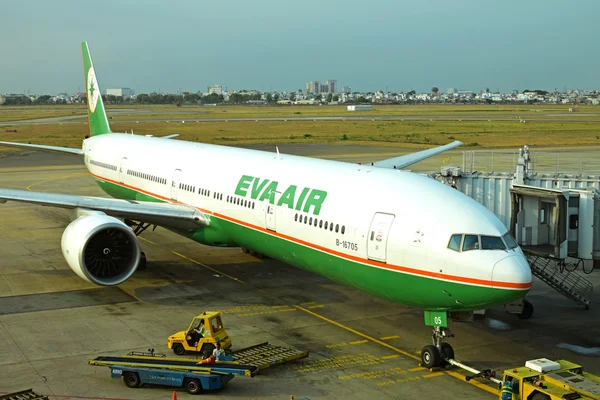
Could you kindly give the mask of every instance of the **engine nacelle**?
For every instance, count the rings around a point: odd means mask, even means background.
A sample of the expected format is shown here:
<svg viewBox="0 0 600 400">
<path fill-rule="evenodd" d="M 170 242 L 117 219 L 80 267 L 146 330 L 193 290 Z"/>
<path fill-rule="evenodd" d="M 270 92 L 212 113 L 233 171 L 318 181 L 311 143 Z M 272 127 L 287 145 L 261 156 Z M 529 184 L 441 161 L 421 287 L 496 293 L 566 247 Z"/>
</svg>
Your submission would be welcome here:
<svg viewBox="0 0 600 400">
<path fill-rule="evenodd" d="M 140 261 L 140 252 L 138 240 L 132 229 L 119 220 L 115 218 L 102 213 L 92 213 L 76 219 L 66 228 L 62 236 L 61 246 L 64 257 L 73 271 L 82 278 L 95 284 L 105 286 L 117 285 L 128 279 L 135 271 Z"/>
</svg>

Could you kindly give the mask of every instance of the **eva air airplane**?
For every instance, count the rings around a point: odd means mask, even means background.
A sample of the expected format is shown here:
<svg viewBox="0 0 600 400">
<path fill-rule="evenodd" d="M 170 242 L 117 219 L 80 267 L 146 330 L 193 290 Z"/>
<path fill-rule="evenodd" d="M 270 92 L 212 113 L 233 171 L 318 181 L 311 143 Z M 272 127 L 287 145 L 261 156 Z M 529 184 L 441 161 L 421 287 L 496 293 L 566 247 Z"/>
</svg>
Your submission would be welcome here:
<svg viewBox="0 0 600 400">
<path fill-rule="evenodd" d="M 145 264 L 145 255 L 140 252 L 137 235 L 151 225 L 161 226 L 205 245 L 239 247 L 321 275 L 391 301 L 424 309 L 427 323 L 434 329 L 433 344 L 423 347 L 422 358 L 425 366 L 434 366 L 453 356 L 453 350 L 442 338 L 452 335 L 447 326 L 447 313 L 468 312 L 505 304 L 523 297 L 531 287 L 531 272 L 523 253 L 500 220 L 483 206 L 455 189 L 427 177 L 399 169 L 460 145 L 459 142 L 367 165 L 363 165 L 176 140 L 169 136 L 161 138 L 111 132 L 87 44 L 82 44 L 85 83 L 87 94 L 90 134 L 79 149 L 0 142 L 4 145 L 79 155 L 99 186 L 114 199 L 0 189 L 0 202 L 15 201 L 73 209 L 74 220 L 64 231 L 61 244 L 63 255 L 74 272 L 82 278 L 97 285 L 119 285 Z"/>
</svg>

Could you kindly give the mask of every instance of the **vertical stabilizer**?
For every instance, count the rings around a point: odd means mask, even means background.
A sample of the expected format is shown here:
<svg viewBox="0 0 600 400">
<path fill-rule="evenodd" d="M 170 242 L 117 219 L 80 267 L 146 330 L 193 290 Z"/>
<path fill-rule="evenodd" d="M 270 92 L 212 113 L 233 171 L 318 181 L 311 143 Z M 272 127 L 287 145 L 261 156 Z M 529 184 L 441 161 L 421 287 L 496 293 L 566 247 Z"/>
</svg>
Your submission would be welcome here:
<svg viewBox="0 0 600 400">
<path fill-rule="evenodd" d="M 91 137 L 112 132 L 111 131 L 109 125 L 107 116 L 104 107 L 100 90 L 97 81 L 88 47 L 87 42 L 82 42 L 82 52 L 86 93 L 88 107 L 89 125 Z"/>
</svg>

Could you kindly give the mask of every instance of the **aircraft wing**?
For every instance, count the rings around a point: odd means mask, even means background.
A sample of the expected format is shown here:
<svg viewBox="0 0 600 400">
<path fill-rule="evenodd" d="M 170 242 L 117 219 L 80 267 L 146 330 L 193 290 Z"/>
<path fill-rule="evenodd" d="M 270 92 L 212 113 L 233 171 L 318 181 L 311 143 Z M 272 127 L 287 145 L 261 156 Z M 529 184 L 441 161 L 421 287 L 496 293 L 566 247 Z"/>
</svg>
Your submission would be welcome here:
<svg viewBox="0 0 600 400">
<path fill-rule="evenodd" d="M 400 169 L 426 159 L 464 144 L 459 141 L 454 141 L 454 142 L 441 146 L 405 155 L 389 159 L 379 161 L 373 163 L 374 166 L 384 168 L 391 168 Z"/>
<path fill-rule="evenodd" d="M 0 146 L 14 147 L 21 148 L 26 148 L 34 150 L 38 150 L 70 154 L 77 155 L 83 155 L 83 150 L 79 149 L 63 147 L 42 145 L 11 142 L 0 141 Z"/>
<path fill-rule="evenodd" d="M 111 216 L 130 219 L 163 226 L 182 229 L 189 229 L 209 225 L 209 219 L 205 214 L 190 206 L 181 204 L 159 203 L 96 197 L 81 196 L 64 194 L 59 194 L 0 188 L 0 203 L 11 201 L 20 202 L 71 209 L 82 209 L 99 211 Z"/>
</svg>

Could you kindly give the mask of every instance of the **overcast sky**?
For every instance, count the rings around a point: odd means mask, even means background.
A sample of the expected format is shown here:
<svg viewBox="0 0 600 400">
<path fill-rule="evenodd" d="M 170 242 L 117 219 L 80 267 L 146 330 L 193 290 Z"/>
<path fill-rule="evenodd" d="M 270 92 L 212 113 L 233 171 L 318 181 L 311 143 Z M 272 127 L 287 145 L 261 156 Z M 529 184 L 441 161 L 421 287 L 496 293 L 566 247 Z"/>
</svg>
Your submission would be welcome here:
<svg viewBox="0 0 600 400">
<path fill-rule="evenodd" d="M 444 92 L 451 87 L 477 91 L 486 88 L 504 91 L 531 89 L 599 89 L 600 61 L 598 44 L 600 0 L 507 0 L 494 2 L 477 0 L 366 1 L 308 0 L 220 0 L 216 1 L 112 0 L 95 1 L 77 0 L 2 0 L 0 4 L 0 93 L 49 93 L 82 91 L 83 83 L 80 42 L 88 41 L 100 88 L 129 87 L 139 92 L 206 91 L 206 85 L 219 84 L 230 89 L 287 90 L 303 89 L 307 81 L 337 79 L 339 88 L 350 85 L 353 90 L 429 91 L 434 85 Z"/>
</svg>

